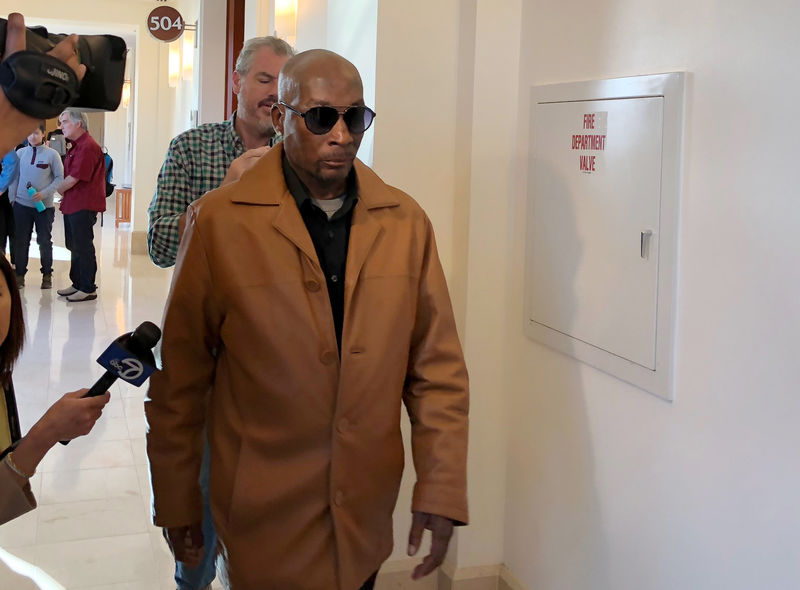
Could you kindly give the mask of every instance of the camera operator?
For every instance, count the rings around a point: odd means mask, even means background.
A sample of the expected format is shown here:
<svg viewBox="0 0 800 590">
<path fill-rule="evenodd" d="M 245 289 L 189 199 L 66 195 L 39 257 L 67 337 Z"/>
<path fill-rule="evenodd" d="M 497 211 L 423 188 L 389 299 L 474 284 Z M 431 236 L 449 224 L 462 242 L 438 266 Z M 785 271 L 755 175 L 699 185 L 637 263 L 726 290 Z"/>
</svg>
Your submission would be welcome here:
<svg viewBox="0 0 800 590">
<path fill-rule="evenodd" d="M 17 110 L 9 101 L 4 92 L 0 92 L 0 120 L 4 123 L 0 130 L 0 154 L 5 154 L 11 150 L 29 134 L 37 126 L 38 122 L 37 118 L 30 117 Z M 5 50 L 2 56 L 4 60 L 14 53 L 24 50 L 26 45 L 26 30 L 23 16 L 18 13 L 11 13 L 8 18 Z M 79 79 L 83 77 L 86 71 L 86 67 L 78 62 L 77 49 L 78 35 L 70 35 L 62 40 L 49 54 L 63 61 L 75 71 Z"/>
<path fill-rule="evenodd" d="M 0 467 L 0 525 L 37 506 L 28 481 L 46 453 L 57 441 L 70 439 L 87 434 L 93 427 L 110 397 L 109 393 L 93 398 L 82 398 L 87 389 L 67 394 L 49 408 L 44 415 L 4 458 Z M 5 258 L 0 258 L 0 349 L 0 420 L 7 420 L 8 394 L 11 381 L 11 370 L 24 340 L 24 326 L 21 300 L 15 284 L 13 271 Z M 0 92 L 0 121 L 4 122 L 0 130 L 0 155 L 8 152 L 37 126 L 37 119 L 26 116 L 12 106 L 4 92 Z M 25 48 L 25 27 L 22 15 L 16 13 L 9 15 L 4 60 L 10 55 Z M 73 35 L 64 39 L 50 53 L 73 68 L 80 78 L 85 74 L 85 66 L 78 65 L 75 51 L 77 37 Z M 0 423 L 0 434 L 5 438 L 10 430 Z"/>
</svg>

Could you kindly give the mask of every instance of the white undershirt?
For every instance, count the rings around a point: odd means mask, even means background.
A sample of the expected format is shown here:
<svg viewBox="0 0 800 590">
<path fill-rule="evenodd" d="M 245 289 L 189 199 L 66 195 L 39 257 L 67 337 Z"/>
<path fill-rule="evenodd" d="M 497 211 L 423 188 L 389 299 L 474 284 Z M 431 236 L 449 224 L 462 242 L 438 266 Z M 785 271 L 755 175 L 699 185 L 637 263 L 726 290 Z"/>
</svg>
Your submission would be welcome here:
<svg viewBox="0 0 800 590">
<path fill-rule="evenodd" d="M 345 197 L 343 196 L 331 199 L 319 199 L 313 198 L 313 201 L 319 209 L 326 213 L 329 221 L 335 213 L 342 207 Z"/>
</svg>

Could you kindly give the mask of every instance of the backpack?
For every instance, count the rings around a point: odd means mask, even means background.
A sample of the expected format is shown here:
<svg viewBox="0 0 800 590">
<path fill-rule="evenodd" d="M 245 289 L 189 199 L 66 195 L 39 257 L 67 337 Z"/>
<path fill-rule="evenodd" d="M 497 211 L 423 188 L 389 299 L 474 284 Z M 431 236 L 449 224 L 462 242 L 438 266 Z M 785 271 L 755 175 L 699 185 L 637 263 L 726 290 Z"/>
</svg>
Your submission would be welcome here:
<svg viewBox="0 0 800 590">
<path fill-rule="evenodd" d="M 114 193 L 115 185 L 111 182 L 113 177 L 113 160 L 109 154 L 104 150 L 105 156 L 105 167 L 106 171 L 105 178 L 105 191 L 106 197 L 110 196 Z"/>
</svg>

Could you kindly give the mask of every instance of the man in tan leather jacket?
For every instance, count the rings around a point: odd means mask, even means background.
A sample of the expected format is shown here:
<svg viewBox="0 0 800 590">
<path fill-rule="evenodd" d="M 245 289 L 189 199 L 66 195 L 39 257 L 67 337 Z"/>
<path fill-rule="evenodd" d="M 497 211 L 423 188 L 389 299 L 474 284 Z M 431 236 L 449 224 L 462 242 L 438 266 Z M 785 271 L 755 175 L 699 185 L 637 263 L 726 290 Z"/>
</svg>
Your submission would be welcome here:
<svg viewBox="0 0 800 590">
<path fill-rule="evenodd" d="M 417 578 L 436 570 L 444 557 L 454 525 L 467 524 L 466 473 L 468 393 L 467 375 L 430 221 L 411 197 L 384 183 L 354 156 L 375 114 L 364 106 L 361 78 L 353 65 L 334 53 L 315 49 L 292 58 L 280 73 L 279 104 L 272 107 L 273 123 L 285 141 L 267 154 L 236 182 L 211 192 L 191 205 L 164 319 L 163 371 L 152 378 L 146 409 L 155 524 L 164 527 L 176 558 L 190 562 L 211 548 L 202 548 L 200 492 L 197 485 L 204 425 L 208 427 L 211 450 L 211 505 L 220 538 L 221 576 L 232 590 L 355 590 L 372 588 L 377 570 L 392 551 L 392 517 L 404 463 L 400 424 L 401 401 L 405 405 L 412 423 L 412 449 L 417 478 L 412 501 L 413 520 L 408 554 L 416 554 L 424 528 L 433 531 L 432 551 L 413 573 Z"/>
</svg>

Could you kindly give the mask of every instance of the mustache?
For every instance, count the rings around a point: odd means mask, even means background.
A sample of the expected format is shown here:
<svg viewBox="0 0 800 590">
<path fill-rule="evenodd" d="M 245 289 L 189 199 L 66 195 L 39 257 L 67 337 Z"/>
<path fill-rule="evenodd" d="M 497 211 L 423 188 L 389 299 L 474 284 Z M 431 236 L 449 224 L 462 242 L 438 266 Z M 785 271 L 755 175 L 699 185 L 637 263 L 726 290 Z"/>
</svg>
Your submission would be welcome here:
<svg viewBox="0 0 800 590">
<path fill-rule="evenodd" d="M 276 96 L 271 96 L 264 99 L 258 103 L 259 108 L 260 107 L 266 106 L 268 107 L 272 107 L 276 102 L 277 104 L 278 100 Z"/>
</svg>

